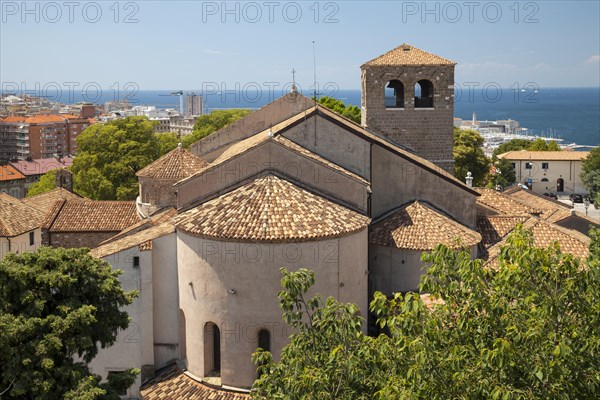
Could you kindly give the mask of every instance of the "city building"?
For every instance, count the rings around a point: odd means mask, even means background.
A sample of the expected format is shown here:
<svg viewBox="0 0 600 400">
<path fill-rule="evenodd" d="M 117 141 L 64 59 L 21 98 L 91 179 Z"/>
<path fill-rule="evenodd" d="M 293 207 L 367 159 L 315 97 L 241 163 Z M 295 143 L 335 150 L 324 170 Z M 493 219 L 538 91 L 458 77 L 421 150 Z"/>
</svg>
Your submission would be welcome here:
<svg viewBox="0 0 600 400">
<path fill-rule="evenodd" d="M 203 114 L 203 100 L 201 95 L 197 95 L 194 93 L 188 93 L 186 96 L 186 102 L 185 117 L 191 117 L 198 116 Z"/>
<path fill-rule="evenodd" d="M 515 169 L 517 182 L 523 183 L 535 192 L 540 193 L 548 192 L 567 193 L 587 193 L 580 176 L 583 161 L 590 152 L 568 151 L 530 151 L 522 150 L 520 151 L 512 151 L 498 155 L 498 159 L 505 159 L 511 162 Z"/>
<path fill-rule="evenodd" d="M 68 167 L 72 165 L 73 159 L 72 157 L 53 157 L 51 158 L 13 161 L 9 164 L 21 173 L 21 174 L 25 176 L 24 190 L 20 196 L 14 196 L 18 198 L 25 197 L 32 184 L 39 181 L 42 175 L 50 171 Z"/>
<path fill-rule="evenodd" d="M 10 195 L 16 198 L 21 198 L 24 196 L 26 180 L 26 177 L 11 165 L 7 164 L 5 165 L 0 165 L 0 193 L 5 193 Z"/>
</svg>

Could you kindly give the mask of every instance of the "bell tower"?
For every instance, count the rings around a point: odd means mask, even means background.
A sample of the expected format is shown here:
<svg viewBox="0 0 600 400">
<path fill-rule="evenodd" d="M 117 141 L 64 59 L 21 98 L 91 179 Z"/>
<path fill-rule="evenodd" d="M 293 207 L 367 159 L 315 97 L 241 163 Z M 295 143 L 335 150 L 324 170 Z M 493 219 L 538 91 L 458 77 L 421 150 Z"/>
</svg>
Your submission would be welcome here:
<svg viewBox="0 0 600 400">
<path fill-rule="evenodd" d="M 452 173 L 453 169 L 454 68 L 457 63 L 406 44 L 402 45 L 366 63 L 361 66 L 361 99 L 362 111 L 361 122 L 363 126 L 383 136 Z"/>
</svg>

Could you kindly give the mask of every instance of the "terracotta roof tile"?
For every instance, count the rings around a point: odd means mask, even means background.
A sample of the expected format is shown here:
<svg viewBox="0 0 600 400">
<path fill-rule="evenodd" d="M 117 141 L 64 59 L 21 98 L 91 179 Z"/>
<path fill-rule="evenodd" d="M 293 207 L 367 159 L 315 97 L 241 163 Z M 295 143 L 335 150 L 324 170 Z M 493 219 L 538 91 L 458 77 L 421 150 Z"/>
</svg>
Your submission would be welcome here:
<svg viewBox="0 0 600 400">
<path fill-rule="evenodd" d="M 380 56 L 365 63 L 363 66 L 385 66 L 408 65 L 414 66 L 421 65 L 455 65 L 456 63 L 447 59 L 422 50 L 405 43 L 394 49 Z"/>
<path fill-rule="evenodd" d="M 503 214 L 508 215 L 541 214 L 542 210 L 528 206 L 510 196 L 492 189 L 484 188 L 474 188 L 481 196 L 477 197 L 477 202 L 483 205 L 498 211 Z"/>
<path fill-rule="evenodd" d="M 38 210 L 5 193 L 0 193 L 0 236 L 7 237 L 13 237 L 33 230 L 39 227 L 44 214 Z"/>
<path fill-rule="evenodd" d="M 589 152 L 570 151 L 566 150 L 560 151 L 533 151 L 522 150 L 518 151 L 512 151 L 498 155 L 499 159 L 530 161 L 528 160 L 537 161 L 553 161 L 551 160 L 560 161 L 573 161 L 582 160 L 586 158 Z"/>
<path fill-rule="evenodd" d="M 30 124 L 47 123 L 66 123 L 66 119 L 59 115 L 49 114 L 47 115 L 40 115 L 30 116 L 25 118 L 25 122 Z"/>
<path fill-rule="evenodd" d="M 482 237 L 482 245 L 486 249 L 500 241 L 517 226 L 517 224 L 522 223 L 529 219 L 529 215 L 516 216 L 499 215 L 495 216 L 477 216 L 477 229 Z"/>
<path fill-rule="evenodd" d="M 2 122 L 7 123 L 12 123 L 25 122 L 26 117 L 14 116 L 8 116 L 2 119 Z"/>
<path fill-rule="evenodd" d="M 166 368 L 154 378 L 143 385 L 141 389 L 141 394 L 142 400 L 250 400 L 249 394 L 214 387 L 198 381 L 176 367 L 175 366 Z"/>
<path fill-rule="evenodd" d="M 207 162 L 191 153 L 180 146 L 179 146 L 147 166 L 136 173 L 136 176 L 157 179 L 161 179 L 178 181 L 193 175 L 202 169 L 208 166 Z"/>
<path fill-rule="evenodd" d="M 541 218 L 553 222 L 571 215 L 571 207 L 561 202 L 531 191 L 520 188 L 514 188 L 504 193 L 526 205 L 542 212 L 540 216 Z"/>
<path fill-rule="evenodd" d="M 12 166 L 12 165 L 9 164 L 5 165 L 0 165 L 0 181 L 7 181 L 12 180 L 25 179 L 25 176 L 16 169 Z"/>
<path fill-rule="evenodd" d="M 481 240 L 480 234 L 460 224 L 421 202 L 416 201 L 393 212 L 374 224 L 372 230 L 371 243 L 384 246 L 423 251 L 433 249 L 436 245 L 441 243 L 453 248 L 477 245 Z M 456 239 L 461 240 L 458 246 Z"/>
<path fill-rule="evenodd" d="M 576 258 L 583 259 L 589 255 L 589 250 L 590 238 L 574 230 L 568 229 L 532 216 L 523 225 L 524 228 L 532 231 L 534 242 L 534 246 L 538 248 L 546 248 L 556 242 L 559 244 L 562 252 L 573 254 Z M 500 253 L 501 247 L 506 246 L 506 236 L 504 239 L 488 249 L 488 266 L 497 266 L 497 258 Z"/>
<path fill-rule="evenodd" d="M 152 240 L 174 232 L 175 230 L 174 225 L 166 221 L 165 223 L 146 229 L 99 246 L 91 250 L 91 254 L 96 257 L 99 258 L 105 257 L 133 247 L 138 246 L 141 251 L 147 251 L 152 249 Z"/>
<path fill-rule="evenodd" d="M 41 228 L 47 229 L 51 232 L 93 232 L 91 231 L 103 232 L 120 231 L 137 222 L 140 220 L 136 210 L 135 202 L 123 201 L 62 200 L 58 200 L 53 206 L 46 218 Z"/>
<path fill-rule="evenodd" d="M 258 178 L 251 182 L 232 191 L 181 214 L 175 218 L 177 228 L 190 233 L 210 238 L 243 241 L 255 241 L 276 242 L 314 240 L 321 238 L 345 235 L 367 227 L 370 222 L 369 218 L 303 189 L 275 175 L 266 175 Z"/>
<path fill-rule="evenodd" d="M 126 236 L 132 235 L 140 231 L 163 223 L 168 221 L 178 213 L 175 207 L 166 207 L 159 210 L 147 218 L 143 219 L 136 223 L 124 229 L 114 236 L 100 243 L 102 245 L 115 241 L 122 238 Z"/>
<path fill-rule="evenodd" d="M 56 201 L 61 199 L 74 200 L 82 200 L 82 197 L 74 193 L 62 188 L 57 188 L 48 192 L 37 195 L 30 197 L 25 198 L 21 201 L 39 210 L 45 214 L 47 214 L 54 205 Z"/>
</svg>

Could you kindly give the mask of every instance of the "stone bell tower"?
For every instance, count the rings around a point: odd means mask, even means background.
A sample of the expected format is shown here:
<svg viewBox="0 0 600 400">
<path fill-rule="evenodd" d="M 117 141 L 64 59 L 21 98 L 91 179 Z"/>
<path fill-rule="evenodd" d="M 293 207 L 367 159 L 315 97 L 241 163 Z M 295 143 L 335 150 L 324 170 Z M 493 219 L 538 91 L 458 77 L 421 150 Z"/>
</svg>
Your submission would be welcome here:
<svg viewBox="0 0 600 400">
<path fill-rule="evenodd" d="M 411 46 L 404 44 L 366 63 L 361 66 L 362 98 L 362 125 L 427 159 L 449 172 L 453 173 L 453 125 L 454 103 L 454 62 Z"/>
</svg>

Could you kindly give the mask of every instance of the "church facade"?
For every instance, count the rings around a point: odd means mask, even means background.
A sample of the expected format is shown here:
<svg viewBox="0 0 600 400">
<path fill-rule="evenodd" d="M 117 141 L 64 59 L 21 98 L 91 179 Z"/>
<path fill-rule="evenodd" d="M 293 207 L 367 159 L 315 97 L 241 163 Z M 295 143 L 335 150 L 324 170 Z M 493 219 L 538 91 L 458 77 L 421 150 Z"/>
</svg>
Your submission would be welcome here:
<svg viewBox="0 0 600 400">
<path fill-rule="evenodd" d="M 277 293 L 280 288 L 280 268 L 314 270 L 316 283 L 311 292 L 357 304 L 364 318 L 368 316 L 368 302 L 375 290 L 389 294 L 417 289 L 421 268 L 420 253 L 431 250 L 437 243 L 472 248 L 475 256 L 482 236 L 476 231 L 476 200 L 479 193 L 452 176 L 453 62 L 405 44 L 363 65 L 362 124 L 356 124 L 294 91 L 198 142 L 188 151 L 179 147 L 137 173 L 141 188 L 136 207 L 143 220 L 92 250 L 93 254 L 125 272 L 121 277 L 125 290 L 138 289 L 141 295 L 127 309 L 133 321 L 113 347 L 103 350 L 90 366 L 93 372 L 102 375 L 138 366 L 143 373 L 126 395 L 140 398 L 140 386 L 161 369 L 176 362 L 189 376 L 223 390 L 248 391 L 257 375 L 250 355 L 259 347 L 270 350 L 277 359 L 291 332 L 281 319 Z"/>
</svg>

